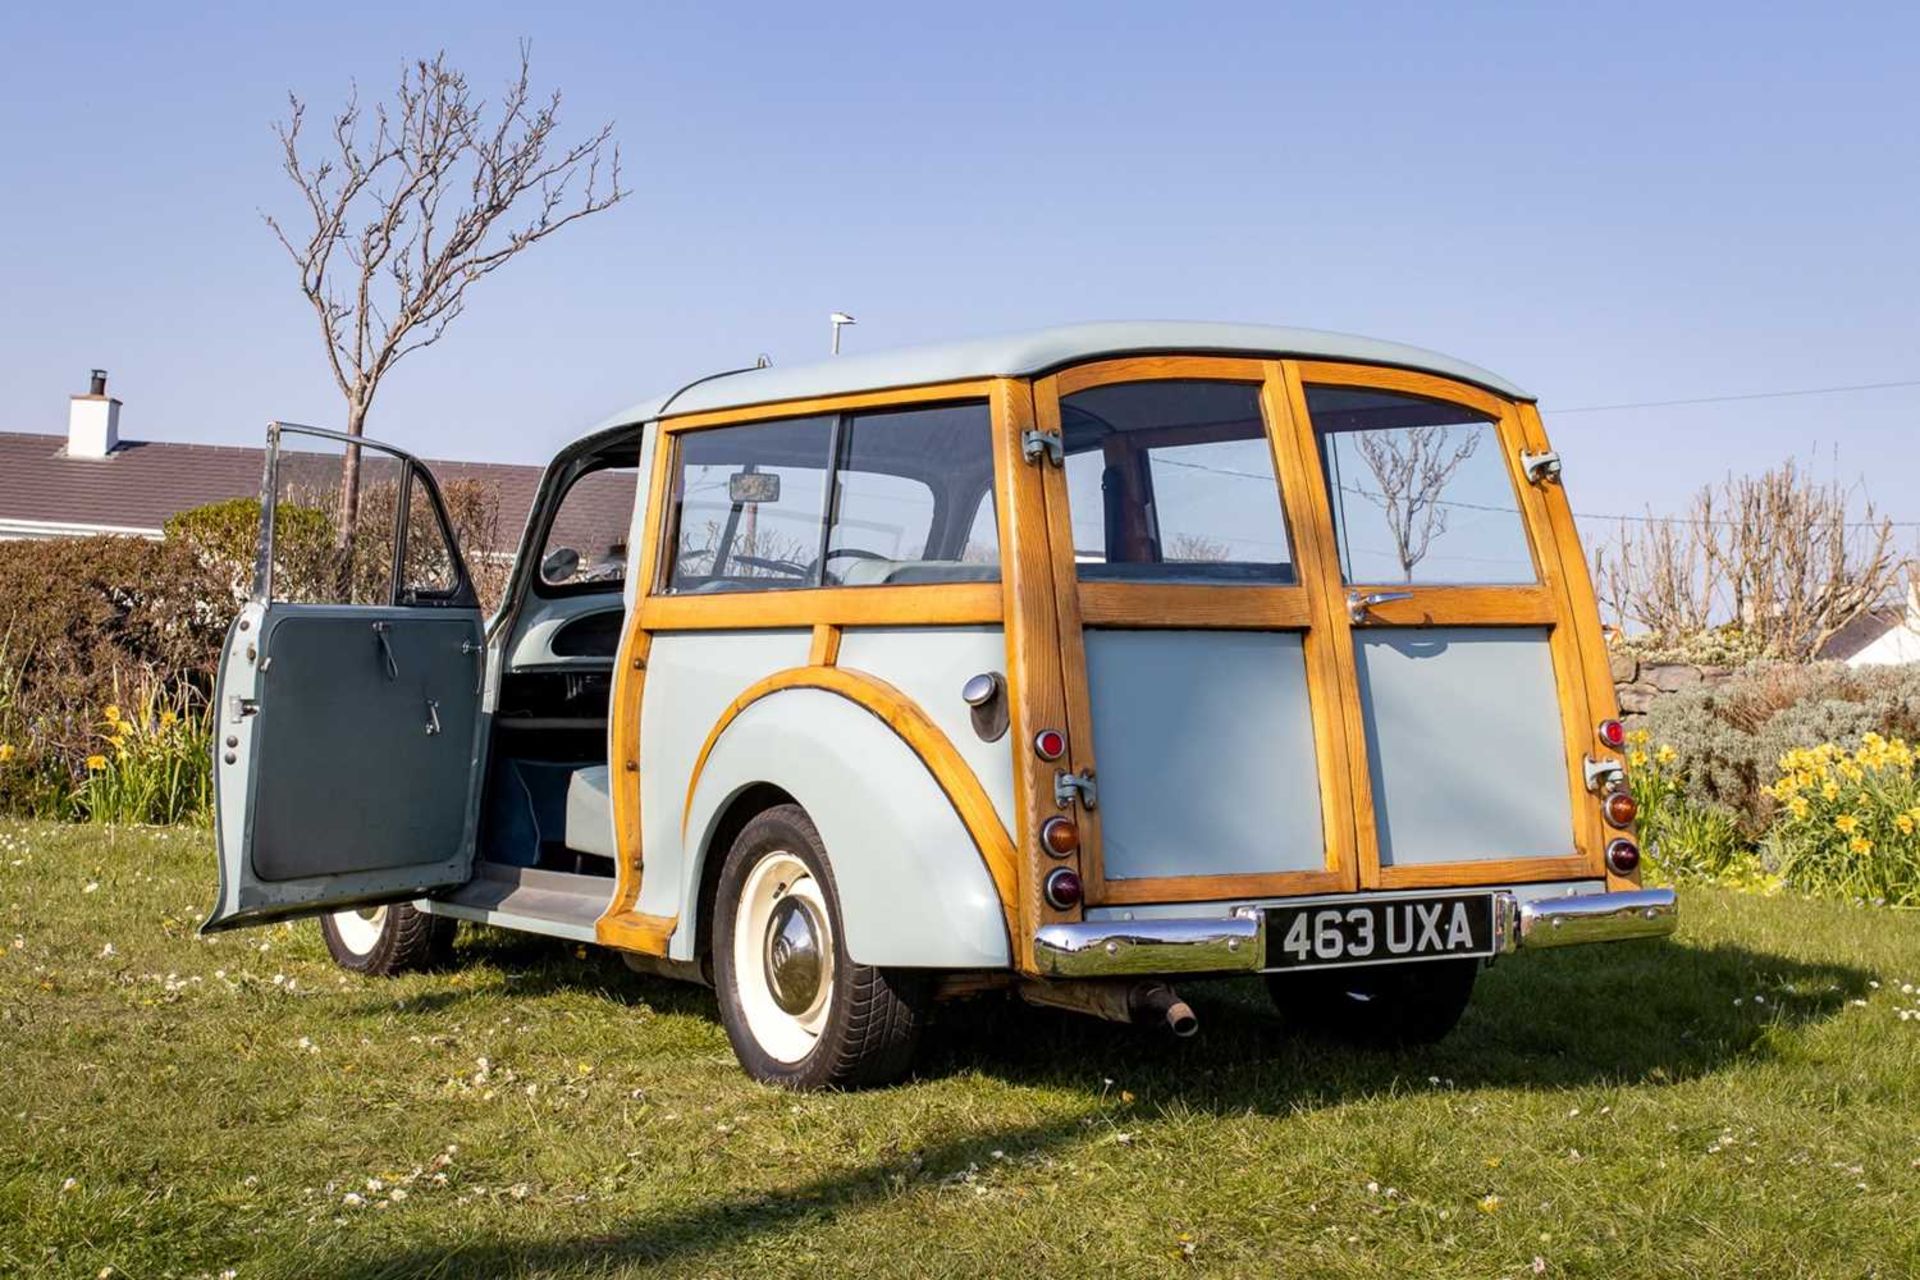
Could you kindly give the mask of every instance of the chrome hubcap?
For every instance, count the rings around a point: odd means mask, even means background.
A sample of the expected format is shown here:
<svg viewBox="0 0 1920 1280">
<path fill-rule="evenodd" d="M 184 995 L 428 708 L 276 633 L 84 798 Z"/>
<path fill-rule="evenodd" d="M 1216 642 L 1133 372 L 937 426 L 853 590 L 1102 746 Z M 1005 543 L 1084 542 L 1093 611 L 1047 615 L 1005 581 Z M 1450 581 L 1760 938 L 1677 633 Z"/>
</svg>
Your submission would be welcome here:
<svg viewBox="0 0 1920 1280">
<path fill-rule="evenodd" d="M 818 1004 L 823 993 L 822 930 L 811 903 L 791 893 L 778 900 L 770 913 L 765 935 L 764 962 L 768 989 L 776 1006 L 790 1015 L 803 1016 Z"/>
</svg>

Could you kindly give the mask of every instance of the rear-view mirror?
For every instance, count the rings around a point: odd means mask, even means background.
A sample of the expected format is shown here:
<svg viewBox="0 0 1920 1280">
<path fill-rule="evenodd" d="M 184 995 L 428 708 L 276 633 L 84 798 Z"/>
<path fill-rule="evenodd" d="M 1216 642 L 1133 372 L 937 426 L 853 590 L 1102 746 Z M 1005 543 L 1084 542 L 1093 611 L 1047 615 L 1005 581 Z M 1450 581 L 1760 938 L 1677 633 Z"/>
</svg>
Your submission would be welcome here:
<svg viewBox="0 0 1920 1280">
<path fill-rule="evenodd" d="M 729 501 L 735 505 L 778 502 L 780 493 L 780 475 L 772 473 L 743 471 L 731 474 L 728 481 Z"/>
</svg>

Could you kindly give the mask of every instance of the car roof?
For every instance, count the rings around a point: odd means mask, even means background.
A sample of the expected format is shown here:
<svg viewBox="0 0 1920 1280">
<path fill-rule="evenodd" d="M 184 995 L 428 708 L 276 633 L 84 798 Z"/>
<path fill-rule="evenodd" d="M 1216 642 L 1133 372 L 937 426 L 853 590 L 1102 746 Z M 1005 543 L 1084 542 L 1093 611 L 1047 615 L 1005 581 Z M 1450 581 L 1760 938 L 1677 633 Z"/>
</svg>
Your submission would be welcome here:
<svg viewBox="0 0 1920 1280">
<path fill-rule="evenodd" d="M 601 423 L 599 430 L 657 419 L 670 411 L 674 415 L 983 378 L 1033 376 L 1089 360 L 1153 353 L 1196 353 L 1320 358 L 1409 369 L 1454 378 L 1518 401 L 1535 398 L 1494 373 L 1455 358 L 1412 346 L 1347 334 L 1281 326 L 1189 321 L 1112 321 L 1089 323 L 841 357 L 804 365 L 754 368 L 708 377 L 669 395 L 647 399 Z"/>
</svg>

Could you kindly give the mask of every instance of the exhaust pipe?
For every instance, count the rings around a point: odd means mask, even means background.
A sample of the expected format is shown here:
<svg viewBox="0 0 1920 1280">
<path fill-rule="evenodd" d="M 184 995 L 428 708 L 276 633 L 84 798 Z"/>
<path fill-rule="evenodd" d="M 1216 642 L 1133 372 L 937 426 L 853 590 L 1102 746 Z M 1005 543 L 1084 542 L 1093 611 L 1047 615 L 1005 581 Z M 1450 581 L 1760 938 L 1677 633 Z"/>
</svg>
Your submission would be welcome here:
<svg viewBox="0 0 1920 1280">
<path fill-rule="evenodd" d="M 1017 988 L 1021 997 L 1031 1004 L 1086 1013 L 1110 1021 L 1146 1026 L 1161 1026 L 1177 1038 L 1190 1038 L 1198 1032 L 1198 1019 L 1191 1007 L 1165 982 L 1102 980 L 1056 981 L 1025 981 Z"/>
<path fill-rule="evenodd" d="M 1165 982 L 1143 982 L 1133 987 L 1128 998 L 1129 1011 L 1134 1022 L 1142 1024 L 1157 1023 L 1164 1026 L 1175 1037 L 1184 1039 L 1194 1036 L 1198 1029 L 1197 1016 L 1189 1005 Z"/>
</svg>

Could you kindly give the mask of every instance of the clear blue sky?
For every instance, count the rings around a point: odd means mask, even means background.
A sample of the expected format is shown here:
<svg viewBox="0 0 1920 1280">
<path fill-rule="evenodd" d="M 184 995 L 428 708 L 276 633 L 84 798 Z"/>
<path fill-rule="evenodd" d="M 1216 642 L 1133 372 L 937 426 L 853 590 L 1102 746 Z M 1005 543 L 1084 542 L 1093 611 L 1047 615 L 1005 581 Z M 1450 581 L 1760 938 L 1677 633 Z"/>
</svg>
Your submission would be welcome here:
<svg viewBox="0 0 1920 1280">
<path fill-rule="evenodd" d="M 1426 345 L 1490 366 L 1540 394 L 1577 510 L 1673 509 L 1698 482 L 1814 449 L 1897 517 L 1920 521 L 1920 389 L 1554 418 L 1558 407 L 1920 378 L 1920 8 L 1910 5 L 1240 5 L 1203 14 L 1182 5 L 800 5 L 468 4 L 450 8 L 347 0 L 275 12 L 258 5 L 22 7 L 6 19 L 0 95 L 0 430 L 57 430 L 90 365 L 110 367 L 132 437 L 250 443 L 270 416 L 326 423 L 341 417 L 311 316 L 257 211 L 292 206 L 268 127 L 292 88 L 325 113 L 353 80 L 382 93 L 405 57 L 442 47 L 490 91 L 529 36 L 539 83 L 563 88 L 573 129 L 616 120 L 633 200 L 564 234 L 483 283 L 451 336 L 389 376 L 369 431 L 432 455 L 533 461 L 616 407 L 763 351 L 786 364 L 824 355 L 831 309 L 860 317 L 847 342 L 856 350 L 1096 317 L 1254 319 L 1346 330 Z"/>
</svg>

